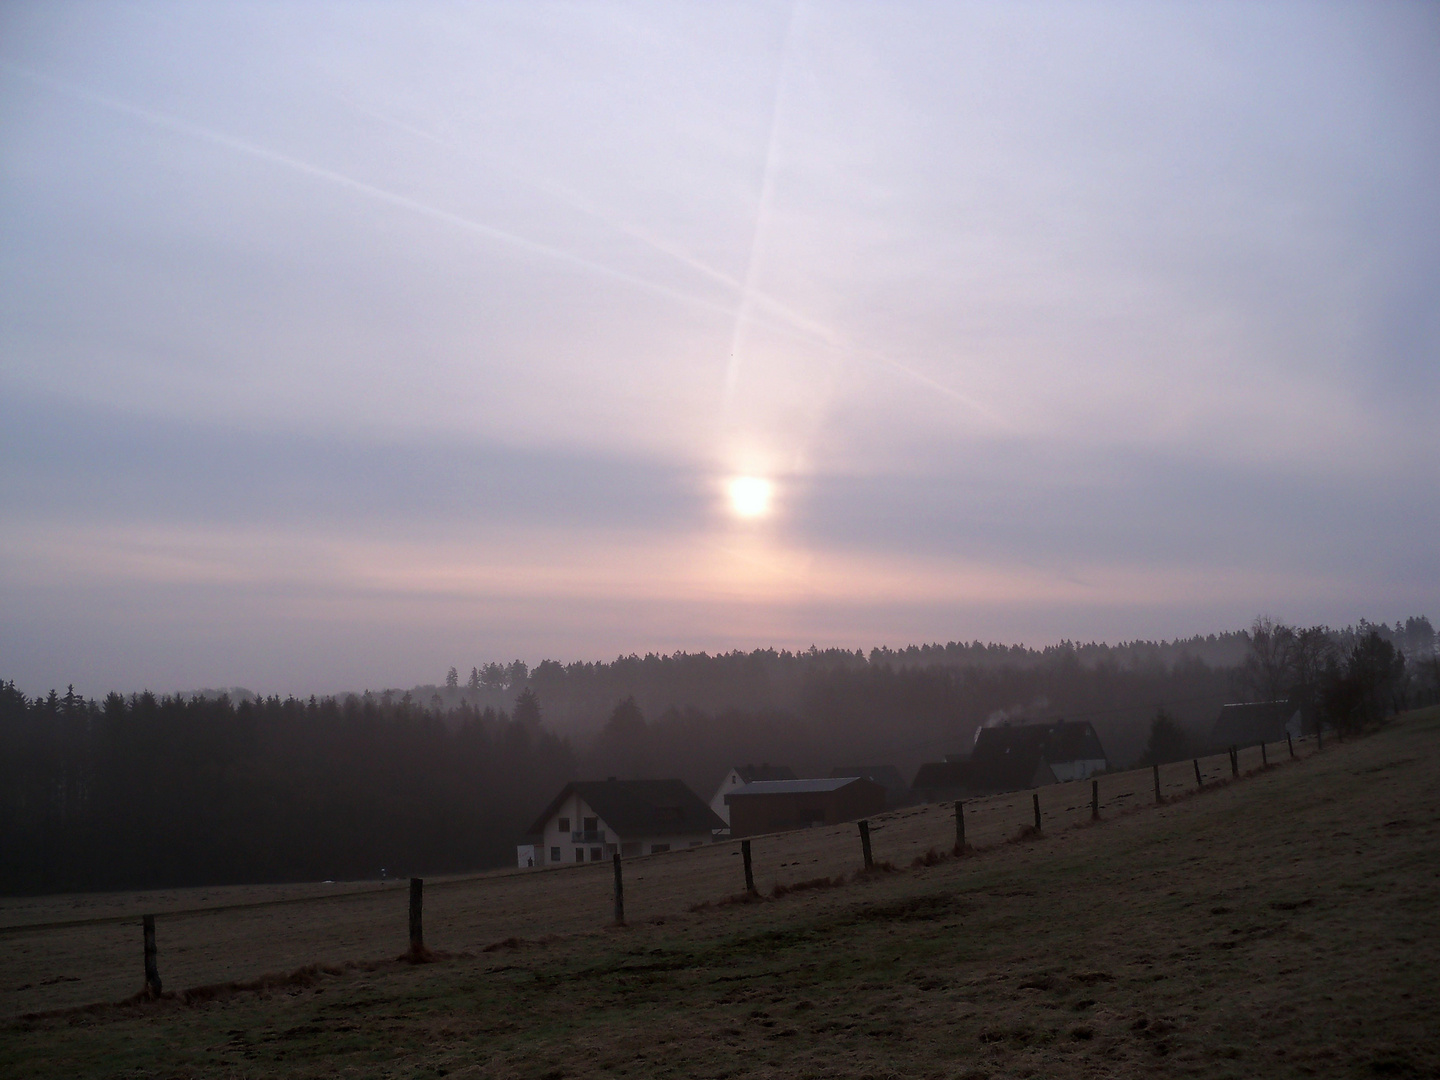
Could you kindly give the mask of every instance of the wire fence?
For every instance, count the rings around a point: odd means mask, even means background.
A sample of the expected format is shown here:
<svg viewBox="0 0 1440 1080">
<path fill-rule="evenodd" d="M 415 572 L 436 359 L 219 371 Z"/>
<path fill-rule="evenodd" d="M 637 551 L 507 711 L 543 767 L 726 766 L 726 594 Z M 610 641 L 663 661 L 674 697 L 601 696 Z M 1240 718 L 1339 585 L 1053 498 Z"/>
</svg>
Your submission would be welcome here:
<svg viewBox="0 0 1440 1080">
<path fill-rule="evenodd" d="M 426 958 L 426 954 L 474 954 L 553 937 L 605 933 L 618 921 L 660 923 L 745 895 L 748 877 L 757 896 L 774 897 L 821 879 L 849 880 L 868 863 L 899 870 L 954 855 L 958 828 L 955 802 L 898 808 L 870 818 L 861 831 L 854 822 L 754 837 L 748 841 L 726 840 L 708 846 L 628 859 L 623 864 L 590 863 L 427 880 L 422 890 L 404 881 L 255 886 L 0 900 L 0 1011 L 11 1017 L 127 999 L 150 985 L 184 997 L 190 990 L 242 985 L 263 975 Z M 1048 834 L 1180 799 L 1317 753 L 1314 736 L 1146 768 L 964 801 L 960 817 L 967 846 L 974 853 L 1027 835 Z"/>
</svg>

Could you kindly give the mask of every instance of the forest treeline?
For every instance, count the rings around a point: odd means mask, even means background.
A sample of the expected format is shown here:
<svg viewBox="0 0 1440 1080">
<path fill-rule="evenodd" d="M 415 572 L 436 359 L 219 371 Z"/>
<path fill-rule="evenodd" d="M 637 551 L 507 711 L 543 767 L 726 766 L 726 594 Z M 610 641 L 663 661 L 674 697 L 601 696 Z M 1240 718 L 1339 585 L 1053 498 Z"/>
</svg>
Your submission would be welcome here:
<svg viewBox="0 0 1440 1080">
<path fill-rule="evenodd" d="M 322 698 L 142 694 L 90 700 L 70 692 L 28 699 L 13 683 L 0 683 L 0 886 L 5 893 L 138 888 L 236 882 L 370 878 L 381 873 L 444 873 L 507 865 L 526 827 L 567 780 L 578 778 L 680 777 L 707 800 L 730 765 L 767 761 L 813 776 L 854 765 L 897 765 L 908 778 L 920 762 L 967 750 L 981 724 L 1061 717 L 1091 721 L 1115 764 L 1130 765 L 1145 753 L 1158 715 L 1198 742 L 1227 700 L 1305 699 L 1310 712 L 1385 708 L 1440 699 L 1440 664 L 1428 620 L 1394 628 L 1296 629 L 1264 620 L 1232 639 L 1193 639 L 1213 647 L 1208 659 L 1193 643 L 1018 650 L 1002 646 L 936 646 L 861 654 L 841 650 L 627 658 L 608 664 L 501 667 L 505 685 L 482 687 L 483 695 L 505 695 L 497 709 L 453 674 L 450 686 Z M 587 734 L 557 733 L 554 713 L 569 709 L 567 726 Z"/>
<path fill-rule="evenodd" d="M 801 710 L 813 683 L 837 673 L 940 669 L 1036 670 L 1060 663 L 1089 668 L 1170 668 L 1199 660 L 1216 669 L 1239 666 L 1249 645 L 1245 631 L 1158 642 L 1136 641 L 1116 645 L 1065 641 L 1042 649 L 977 641 L 852 651 L 843 649 L 775 650 L 629 655 L 607 662 L 560 662 L 546 659 L 532 668 L 522 661 L 474 663 L 467 678 L 462 668 L 451 667 L 444 682 L 411 688 L 412 698 L 442 709 L 463 703 L 503 708 L 523 686 L 533 689 L 545 703 L 547 721 L 554 730 L 585 737 L 599 728 L 616 702 L 631 698 L 651 717 L 673 707 L 688 707 L 706 712 Z M 387 692 L 399 698 L 401 689 Z"/>
<path fill-rule="evenodd" d="M 11 683 L 0 683 L 0 889 L 7 893 L 122 889 L 243 882 L 375 878 L 383 867 L 393 874 L 459 871 L 513 862 L 514 844 L 541 792 L 551 793 L 572 777 L 576 764 L 569 743 L 542 728 L 532 698 L 525 697 L 513 715 L 465 708 L 447 719 L 409 703 L 360 699 L 245 700 L 110 695 L 98 703 L 71 693 L 27 700 Z"/>
</svg>

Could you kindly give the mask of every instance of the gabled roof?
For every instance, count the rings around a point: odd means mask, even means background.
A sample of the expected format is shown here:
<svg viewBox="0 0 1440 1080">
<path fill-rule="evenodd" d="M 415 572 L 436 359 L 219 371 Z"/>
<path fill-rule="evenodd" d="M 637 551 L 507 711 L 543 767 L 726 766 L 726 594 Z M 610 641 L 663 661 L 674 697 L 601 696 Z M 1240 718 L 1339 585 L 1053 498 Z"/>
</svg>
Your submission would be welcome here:
<svg viewBox="0 0 1440 1080">
<path fill-rule="evenodd" d="M 838 767 L 832 770 L 831 777 L 863 777 L 881 785 L 890 793 L 903 794 L 907 788 L 903 777 L 897 768 L 891 765 L 873 765 L 871 766 L 850 766 Z"/>
<path fill-rule="evenodd" d="M 836 791 L 864 779 L 856 776 L 822 779 L 798 779 L 756 782 L 745 784 L 725 794 L 727 803 L 732 796 L 819 793 Z"/>
<path fill-rule="evenodd" d="M 616 780 L 571 782 L 556 796 L 532 826 L 527 835 L 540 834 L 570 794 L 578 795 L 619 836 L 644 836 L 708 834 L 713 830 L 725 828 L 725 823 L 679 779 L 661 780 Z"/>
<path fill-rule="evenodd" d="M 1106 759 L 1106 755 L 1094 729 L 1089 722 L 1081 721 L 1068 722 L 1061 720 L 1052 725 L 1044 749 L 1046 760 L 1053 763 L 1087 760 Z"/>
<path fill-rule="evenodd" d="M 1233 745 L 1242 747 L 1265 742 L 1285 740 L 1288 724 L 1298 710 L 1288 699 L 1268 702 L 1227 704 L 1222 706 L 1211 733 L 1210 744 L 1213 749 L 1223 749 Z"/>
<path fill-rule="evenodd" d="M 968 764 L 968 774 L 972 788 L 998 791 L 1017 790 L 1031 786 L 1042 762 L 1057 763 L 1081 760 L 1106 760 L 1106 756 L 1091 723 L 1083 721 L 1068 722 L 1062 720 L 1051 723 L 1029 724 L 984 728 L 979 731 Z"/>
<path fill-rule="evenodd" d="M 750 783 L 760 781 L 771 781 L 792 780 L 796 779 L 796 774 L 788 766 L 773 765 L 763 763 L 759 765 L 749 764 L 733 768 L 743 783 Z"/>
</svg>

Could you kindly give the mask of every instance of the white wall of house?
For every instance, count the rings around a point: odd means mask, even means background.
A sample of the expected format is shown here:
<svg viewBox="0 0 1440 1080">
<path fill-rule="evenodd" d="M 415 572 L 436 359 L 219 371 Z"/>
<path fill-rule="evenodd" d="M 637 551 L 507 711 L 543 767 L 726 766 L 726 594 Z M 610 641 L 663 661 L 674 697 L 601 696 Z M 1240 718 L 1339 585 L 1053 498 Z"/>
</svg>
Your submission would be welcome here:
<svg viewBox="0 0 1440 1080">
<path fill-rule="evenodd" d="M 1108 766 L 1105 758 L 1099 759 L 1082 759 L 1066 762 L 1049 762 L 1049 767 L 1057 781 L 1061 783 L 1085 779 L 1096 773 L 1103 771 Z"/>
<path fill-rule="evenodd" d="M 616 852 L 616 840 L 611 829 L 583 799 L 572 792 L 546 823 L 540 846 L 543 866 L 590 861 L 604 861 Z"/>
<path fill-rule="evenodd" d="M 711 841 L 710 834 L 650 836 L 619 836 L 579 795 L 571 794 L 547 821 L 536 854 L 536 866 L 547 866 L 607 861 L 618 853 L 626 857 L 701 846 Z"/>
<path fill-rule="evenodd" d="M 724 800 L 726 795 L 736 788 L 745 784 L 736 769 L 732 768 L 722 781 L 710 803 L 710 807 L 729 827 L 730 821 L 730 807 Z"/>
</svg>

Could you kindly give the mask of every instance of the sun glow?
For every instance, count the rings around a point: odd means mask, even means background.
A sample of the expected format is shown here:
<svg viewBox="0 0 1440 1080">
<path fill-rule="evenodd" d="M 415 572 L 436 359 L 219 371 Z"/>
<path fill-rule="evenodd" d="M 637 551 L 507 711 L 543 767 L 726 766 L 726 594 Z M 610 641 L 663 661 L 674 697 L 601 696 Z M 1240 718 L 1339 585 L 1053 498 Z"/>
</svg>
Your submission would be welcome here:
<svg viewBox="0 0 1440 1080">
<path fill-rule="evenodd" d="M 765 516 L 770 512 L 773 493 L 773 484 L 768 480 L 750 475 L 732 478 L 727 485 L 732 512 L 740 518 L 753 519 Z"/>
</svg>

